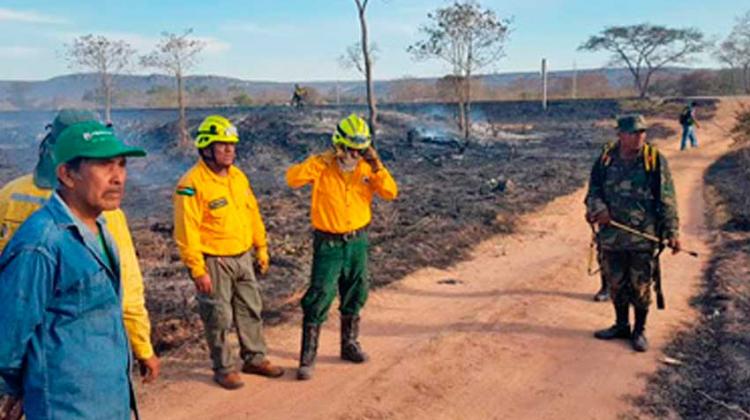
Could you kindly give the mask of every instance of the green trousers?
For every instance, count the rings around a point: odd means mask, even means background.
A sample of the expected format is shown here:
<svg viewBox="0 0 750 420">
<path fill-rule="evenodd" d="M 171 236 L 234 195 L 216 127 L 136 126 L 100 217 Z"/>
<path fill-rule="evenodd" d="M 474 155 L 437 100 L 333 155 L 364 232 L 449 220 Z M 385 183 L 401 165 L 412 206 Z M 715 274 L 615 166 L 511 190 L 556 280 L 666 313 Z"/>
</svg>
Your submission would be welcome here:
<svg viewBox="0 0 750 420">
<path fill-rule="evenodd" d="M 255 276 L 252 257 L 249 251 L 238 256 L 206 256 L 205 260 L 208 272 L 212 280 L 212 291 L 210 295 L 199 293 L 197 298 L 199 305 L 199 311 L 204 324 L 205 333 L 213 365 L 214 371 L 223 374 L 236 370 L 235 360 L 231 353 L 227 337 L 235 324 L 240 345 L 240 356 L 244 361 L 253 364 L 259 364 L 265 359 L 266 347 L 262 332 L 262 301 L 260 287 Z"/>
<path fill-rule="evenodd" d="M 329 309 L 338 292 L 340 299 L 340 312 L 344 315 L 358 315 L 367 300 L 369 285 L 367 267 L 369 241 L 366 233 L 362 233 L 356 237 L 348 241 L 337 239 L 324 239 L 314 234 L 313 247 L 313 261 L 310 285 L 303 298 L 301 304 L 304 314 L 304 323 L 309 324 L 320 325 L 326 321 Z"/>
<path fill-rule="evenodd" d="M 604 250 L 602 254 L 601 264 L 602 274 L 610 284 L 610 295 L 615 305 L 623 305 L 632 304 L 635 308 L 647 310 L 651 303 L 651 289 L 654 266 L 654 253 L 650 251 L 610 251 Z"/>
</svg>

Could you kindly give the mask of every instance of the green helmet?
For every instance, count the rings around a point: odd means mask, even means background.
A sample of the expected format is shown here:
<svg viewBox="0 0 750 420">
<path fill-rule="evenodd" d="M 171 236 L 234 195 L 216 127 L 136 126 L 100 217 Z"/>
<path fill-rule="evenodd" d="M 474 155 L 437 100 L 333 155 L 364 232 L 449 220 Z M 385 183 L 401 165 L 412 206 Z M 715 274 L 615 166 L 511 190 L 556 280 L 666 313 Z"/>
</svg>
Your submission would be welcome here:
<svg viewBox="0 0 750 420">
<path fill-rule="evenodd" d="M 333 133 L 332 140 L 333 145 L 354 149 L 361 150 L 367 149 L 371 144 L 371 135 L 369 127 L 365 120 L 353 113 L 339 123 Z"/>
</svg>

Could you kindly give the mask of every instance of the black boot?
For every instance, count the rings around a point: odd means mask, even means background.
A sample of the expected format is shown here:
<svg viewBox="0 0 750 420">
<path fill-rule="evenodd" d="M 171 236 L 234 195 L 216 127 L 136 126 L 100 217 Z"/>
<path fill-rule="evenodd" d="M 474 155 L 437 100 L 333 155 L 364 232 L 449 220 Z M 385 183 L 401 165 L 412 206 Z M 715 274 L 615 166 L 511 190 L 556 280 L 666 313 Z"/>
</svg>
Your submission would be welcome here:
<svg viewBox="0 0 750 420">
<path fill-rule="evenodd" d="M 631 339 L 629 320 L 628 322 L 629 311 L 629 307 L 627 303 L 625 304 L 615 304 L 616 323 L 612 327 L 602 330 L 596 331 L 594 334 L 595 338 L 604 340 L 617 339 Z"/>
<path fill-rule="evenodd" d="M 312 324 L 303 324 L 302 339 L 302 344 L 300 356 L 299 368 L 297 374 L 297 379 L 302 380 L 307 380 L 312 378 L 318 345 L 320 329 L 320 325 Z"/>
<path fill-rule="evenodd" d="M 640 352 L 646 352 L 649 347 L 649 343 L 644 334 L 645 330 L 645 326 L 648 314 L 648 309 L 635 309 L 635 320 L 631 344 L 634 350 Z"/>
<path fill-rule="evenodd" d="M 598 302 L 602 302 L 606 301 L 610 299 L 609 286 L 607 281 L 603 274 L 601 277 L 601 286 L 599 291 L 594 296 L 593 300 Z"/>
<path fill-rule="evenodd" d="M 341 353 L 340 355 L 342 359 L 356 363 L 362 363 L 368 360 L 368 356 L 363 352 L 360 344 L 357 340 L 359 333 L 359 316 L 345 315 L 341 315 Z"/>
</svg>

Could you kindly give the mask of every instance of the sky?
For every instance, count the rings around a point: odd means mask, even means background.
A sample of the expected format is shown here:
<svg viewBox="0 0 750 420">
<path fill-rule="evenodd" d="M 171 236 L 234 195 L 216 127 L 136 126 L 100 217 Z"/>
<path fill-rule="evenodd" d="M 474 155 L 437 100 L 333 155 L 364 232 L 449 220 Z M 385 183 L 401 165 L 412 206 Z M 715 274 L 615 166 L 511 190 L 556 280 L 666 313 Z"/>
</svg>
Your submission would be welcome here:
<svg viewBox="0 0 750 420">
<path fill-rule="evenodd" d="M 70 68 L 64 58 L 65 46 L 79 35 L 94 34 L 127 41 L 142 55 L 154 48 L 164 31 L 180 33 L 189 27 L 206 45 L 199 63 L 190 74 L 210 74 L 252 80 L 279 81 L 354 80 L 360 77 L 355 70 L 342 68 L 338 60 L 347 47 L 359 39 L 359 24 L 354 0 L 83 0 L 0 0 L 0 80 L 41 80 L 77 71 Z M 551 70 L 598 68 L 608 64 L 608 54 L 579 52 L 577 46 L 607 26 L 648 23 L 680 28 L 696 27 L 713 39 L 723 39 L 730 32 L 736 17 L 750 9 L 748 0 L 599 0 L 479 0 L 481 5 L 494 11 L 500 17 L 513 19 L 512 32 L 506 46 L 506 56 L 483 72 L 539 71 L 542 57 L 547 58 Z M 379 51 L 374 70 L 375 79 L 392 79 L 404 77 L 438 77 L 450 72 L 447 64 L 437 60 L 416 63 L 406 51 L 406 47 L 423 38 L 418 27 L 428 23 L 427 13 L 450 3 L 444 0 L 370 0 L 367 11 L 371 40 L 376 43 Z M 689 65 L 695 67 L 719 67 L 718 63 L 706 53 Z M 133 74 L 148 74 L 153 70 L 133 69 Z"/>
</svg>

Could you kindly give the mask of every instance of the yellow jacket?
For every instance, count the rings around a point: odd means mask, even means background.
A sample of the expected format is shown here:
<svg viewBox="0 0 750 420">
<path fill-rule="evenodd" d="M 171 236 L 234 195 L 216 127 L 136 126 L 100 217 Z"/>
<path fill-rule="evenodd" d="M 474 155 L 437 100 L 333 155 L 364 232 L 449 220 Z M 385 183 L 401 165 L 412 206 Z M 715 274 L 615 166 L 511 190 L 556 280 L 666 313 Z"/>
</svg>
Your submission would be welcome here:
<svg viewBox="0 0 750 420">
<path fill-rule="evenodd" d="M 228 176 L 220 176 L 214 172 L 201 160 L 180 179 L 173 197 L 174 205 L 174 237 L 184 264 L 188 267 L 193 278 L 199 277 L 207 273 L 203 254 L 220 256 L 239 255 L 249 250 L 254 246 L 258 252 L 267 247 L 266 232 L 256 199 L 249 182 L 244 173 L 234 166 L 229 167 Z"/>
<path fill-rule="evenodd" d="M 312 156 L 300 164 L 291 166 L 286 173 L 286 181 L 291 188 L 298 188 L 312 183 L 311 223 L 315 229 L 331 233 L 347 233 L 364 227 L 371 222 L 371 204 L 375 193 L 387 201 L 395 199 L 398 193 L 396 182 L 386 168 L 382 166 L 375 174 L 368 163 L 361 160 L 350 175 L 343 174 L 339 167 L 332 152 L 328 152 Z"/>
<path fill-rule="evenodd" d="M 123 298 L 123 316 L 125 324 L 134 353 L 138 359 L 143 360 L 151 358 L 154 354 L 153 348 L 150 340 L 150 321 L 145 305 L 143 280 L 132 239 L 127 225 L 127 221 L 123 211 L 119 209 L 103 213 L 109 230 L 117 246 L 120 258 Z M 0 190 L 0 253 L 8 241 L 22 223 L 35 211 L 44 205 L 54 191 L 35 187 L 33 180 L 33 175 L 29 174 L 11 181 Z"/>
</svg>

